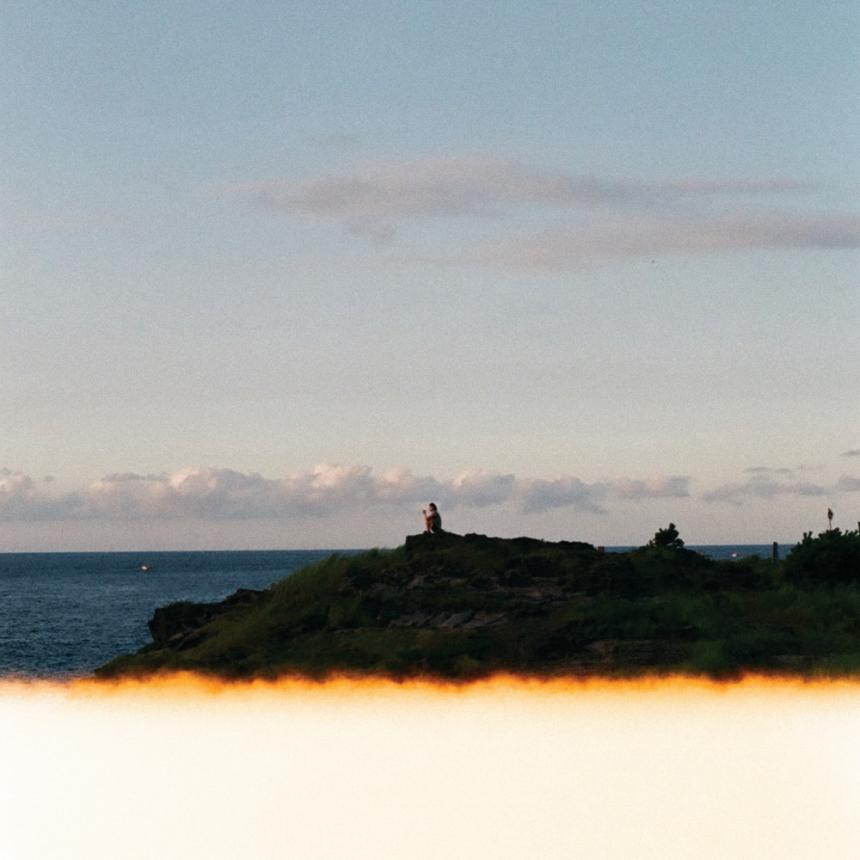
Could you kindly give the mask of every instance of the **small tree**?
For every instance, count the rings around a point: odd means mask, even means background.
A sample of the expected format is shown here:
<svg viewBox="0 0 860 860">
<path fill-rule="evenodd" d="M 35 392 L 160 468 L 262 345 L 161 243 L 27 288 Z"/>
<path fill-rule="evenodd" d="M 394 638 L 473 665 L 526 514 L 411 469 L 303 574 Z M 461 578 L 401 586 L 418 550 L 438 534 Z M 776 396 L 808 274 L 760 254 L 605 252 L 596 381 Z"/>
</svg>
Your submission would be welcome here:
<svg viewBox="0 0 860 860">
<path fill-rule="evenodd" d="M 684 547 L 684 541 L 679 537 L 679 533 L 674 523 L 670 523 L 667 528 L 658 529 L 654 536 L 649 542 L 648 546 L 677 549 Z"/>
</svg>

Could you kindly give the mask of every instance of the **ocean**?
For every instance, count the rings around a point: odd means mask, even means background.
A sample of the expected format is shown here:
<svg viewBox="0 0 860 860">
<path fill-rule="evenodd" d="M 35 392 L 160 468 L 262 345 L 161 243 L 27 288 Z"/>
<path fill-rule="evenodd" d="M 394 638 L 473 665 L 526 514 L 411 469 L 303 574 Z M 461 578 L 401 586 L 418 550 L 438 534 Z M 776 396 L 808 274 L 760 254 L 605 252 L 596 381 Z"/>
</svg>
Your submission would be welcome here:
<svg viewBox="0 0 860 860">
<path fill-rule="evenodd" d="M 147 625 L 156 607 L 180 600 L 207 602 L 220 600 L 240 588 L 263 589 L 305 566 L 330 556 L 333 550 L 268 551 L 124 552 L 96 553 L 0 553 L 0 676 L 39 678 L 66 678 L 90 675 L 94 669 L 118 655 L 134 651 L 151 641 Z M 691 547 L 715 558 L 726 559 L 754 555 L 770 558 L 771 545 L 726 545 Z M 626 547 L 607 547 L 608 552 Z"/>
</svg>

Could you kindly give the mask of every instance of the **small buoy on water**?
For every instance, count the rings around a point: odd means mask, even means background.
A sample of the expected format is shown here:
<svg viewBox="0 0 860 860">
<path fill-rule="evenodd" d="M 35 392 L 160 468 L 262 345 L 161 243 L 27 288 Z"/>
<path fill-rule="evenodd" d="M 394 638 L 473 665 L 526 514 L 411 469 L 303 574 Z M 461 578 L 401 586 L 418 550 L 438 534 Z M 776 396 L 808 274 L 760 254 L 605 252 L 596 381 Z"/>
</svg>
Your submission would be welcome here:
<svg viewBox="0 0 860 860">
<path fill-rule="evenodd" d="M 151 566 L 147 564 L 143 564 L 142 566 L 141 564 L 140 570 L 143 572 L 147 572 L 151 570 Z"/>
</svg>

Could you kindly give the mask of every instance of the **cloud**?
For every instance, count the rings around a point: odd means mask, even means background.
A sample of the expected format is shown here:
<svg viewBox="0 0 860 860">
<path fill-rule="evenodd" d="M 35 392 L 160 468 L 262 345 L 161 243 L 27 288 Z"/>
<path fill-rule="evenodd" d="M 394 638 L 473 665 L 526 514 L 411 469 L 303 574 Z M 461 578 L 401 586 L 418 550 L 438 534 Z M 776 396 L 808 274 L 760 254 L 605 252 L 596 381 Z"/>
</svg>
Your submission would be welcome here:
<svg viewBox="0 0 860 860">
<path fill-rule="evenodd" d="M 774 468 L 763 466 L 756 466 L 746 468 L 743 470 L 745 474 L 758 475 L 756 476 L 769 475 L 773 475 L 786 476 L 794 474 L 795 470 L 783 467 L 781 468 Z"/>
<path fill-rule="evenodd" d="M 25 473 L 0 471 L 0 520 L 29 520 L 56 521 L 78 519 L 119 520 L 198 519 L 211 521 L 324 517 L 364 510 L 419 505 L 434 499 L 445 508 L 464 507 L 477 508 L 511 504 L 530 514 L 563 507 L 599 513 L 607 499 L 640 501 L 649 498 L 688 496 L 688 477 L 674 477 L 647 479 L 622 478 L 612 482 L 586 483 L 573 475 L 550 479 L 518 478 L 514 475 L 481 470 L 463 472 L 449 479 L 415 475 L 408 469 L 393 469 L 378 476 L 366 465 L 324 465 L 280 479 L 223 468 L 185 468 L 169 474 L 114 473 L 95 480 L 84 489 L 55 496 Z"/>
<path fill-rule="evenodd" d="M 429 476 L 416 476 L 409 470 L 402 467 L 384 472 L 378 481 L 376 487 L 375 495 L 377 503 L 396 505 L 420 502 L 439 501 L 444 498 L 448 502 L 447 489 L 445 483 Z"/>
<path fill-rule="evenodd" d="M 516 480 L 514 474 L 499 474 L 486 471 L 474 471 L 460 473 L 450 483 L 451 492 L 457 504 L 475 507 L 484 507 L 500 504 L 512 497 L 516 488 Z"/>
<path fill-rule="evenodd" d="M 638 500 L 654 498 L 681 498 L 689 496 L 690 477 L 685 476 L 669 476 L 647 480 L 622 479 L 612 482 L 611 488 L 619 498 L 625 499 Z"/>
<path fill-rule="evenodd" d="M 782 481 L 767 477 L 755 477 L 744 482 L 732 483 L 726 483 L 704 494 L 702 498 L 707 502 L 725 502 L 738 505 L 752 499 L 773 499 L 779 496 L 823 496 L 834 489 L 830 487 L 805 481 Z"/>
<path fill-rule="evenodd" d="M 780 497 L 818 497 L 860 491 L 860 479 L 847 476 L 843 476 L 833 483 L 820 483 L 807 480 L 804 475 L 823 471 L 823 466 L 801 464 L 795 468 L 775 467 L 760 465 L 745 468 L 742 473 L 747 477 L 741 481 L 724 483 L 704 493 L 701 498 L 707 502 L 728 503 L 740 506 L 747 501 L 770 500 Z"/>
<path fill-rule="evenodd" d="M 606 513 L 600 502 L 607 496 L 609 488 L 608 484 L 586 484 L 577 478 L 568 476 L 552 480 L 534 479 L 521 482 L 522 509 L 524 513 L 541 513 L 554 508 L 570 507 L 582 511 L 596 513 Z"/>
<path fill-rule="evenodd" d="M 851 476 L 841 476 L 835 485 L 838 491 L 845 492 L 860 492 L 860 478 Z"/>
<path fill-rule="evenodd" d="M 689 496 L 690 477 L 684 476 L 672 476 L 643 479 L 624 478 L 588 484 L 573 476 L 564 476 L 553 480 L 537 479 L 527 479 L 519 482 L 518 487 L 523 513 L 540 513 L 554 508 L 567 507 L 597 513 L 605 513 L 603 502 L 610 499 L 634 501 L 661 498 L 681 498 Z"/>
<path fill-rule="evenodd" d="M 427 158 L 383 165 L 348 174 L 323 176 L 300 181 L 274 181 L 239 186 L 252 195 L 258 205 L 275 212 L 333 220 L 342 223 L 349 231 L 375 233 L 381 229 L 390 230 L 393 222 L 411 218 L 499 215 L 508 208 L 528 204 L 566 204 L 592 202 L 605 199 L 610 191 L 592 180 L 578 180 L 564 175 L 540 172 L 509 161 L 479 157 Z"/>
<path fill-rule="evenodd" d="M 663 194 L 715 195 L 732 194 L 747 195 L 795 192 L 806 192 L 815 190 L 816 185 L 812 183 L 784 178 L 769 178 L 730 180 L 721 180 L 694 178 L 647 183 L 643 186 L 654 194 Z"/>
<path fill-rule="evenodd" d="M 621 217 L 595 219 L 578 225 L 556 228 L 529 235 L 512 234 L 463 252 L 457 258 L 461 262 L 500 266 L 523 270 L 556 271 L 575 269 L 601 261 L 671 254 L 690 255 L 743 250 L 770 249 L 843 249 L 860 248 L 860 216 L 848 214 L 811 215 L 807 214 L 759 213 L 732 215 L 678 215 L 628 213 Z"/>
<path fill-rule="evenodd" d="M 324 464 L 279 479 L 226 468 L 189 467 L 167 474 L 110 473 L 81 489 L 64 493 L 55 490 L 56 482 L 38 481 L 23 472 L 0 468 L 0 521 L 58 522 L 76 520 L 115 521 L 186 520 L 218 521 L 283 520 L 354 515 L 359 512 L 376 511 L 386 515 L 399 508 L 417 508 L 433 500 L 443 509 L 507 506 L 529 516 L 566 508 L 584 513 L 602 514 L 615 504 L 637 504 L 656 499 L 681 499 L 690 497 L 691 477 L 674 475 L 645 478 L 621 477 L 588 483 L 575 475 L 539 478 L 482 470 L 465 471 L 449 478 L 415 474 L 403 467 L 377 474 L 367 465 Z M 745 480 L 723 483 L 700 496 L 704 502 L 740 505 L 749 502 L 771 502 L 778 498 L 811 497 L 860 492 L 860 478 L 844 475 L 831 485 L 799 479 L 798 470 L 755 466 L 745 469 Z"/>
<path fill-rule="evenodd" d="M 0 474 L 0 513 L 8 512 L 13 515 L 17 512 L 24 512 L 38 502 L 36 483 L 31 477 L 20 472 L 14 472 L 8 469 L 1 469 Z"/>
<path fill-rule="evenodd" d="M 21 472 L 3 468 L 0 472 L 0 521 L 21 520 L 59 520 L 78 517 L 82 509 L 82 500 L 79 494 L 69 494 L 57 497 L 47 494 L 33 477 Z"/>
<path fill-rule="evenodd" d="M 143 518 L 182 517 L 209 519 L 253 519 L 319 515 L 350 507 L 359 507 L 376 498 L 376 483 L 368 467 L 323 464 L 306 473 L 297 474 L 284 479 L 268 479 L 257 473 L 244 473 L 229 469 L 187 468 L 166 476 L 111 475 L 91 483 L 85 495 L 85 510 L 91 515 L 104 517 Z"/>
<path fill-rule="evenodd" d="M 849 458 L 854 457 L 860 457 L 860 447 L 855 449 L 850 449 L 841 453 L 840 457 L 845 457 Z"/>
<path fill-rule="evenodd" d="M 420 159 L 376 165 L 346 173 L 325 175 L 299 180 L 276 180 L 235 185 L 234 189 L 250 197 L 259 207 L 277 213 L 337 222 L 350 232 L 378 239 L 390 238 L 400 222 L 413 219 L 463 217 L 495 217 L 528 207 L 574 208 L 627 205 L 650 206 L 688 199 L 726 195 L 757 195 L 810 190 L 810 185 L 790 179 L 768 178 L 734 180 L 690 179 L 643 182 L 571 175 L 562 171 L 542 170 L 512 160 L 483 156 L 457 156 Z"/>
</svg>

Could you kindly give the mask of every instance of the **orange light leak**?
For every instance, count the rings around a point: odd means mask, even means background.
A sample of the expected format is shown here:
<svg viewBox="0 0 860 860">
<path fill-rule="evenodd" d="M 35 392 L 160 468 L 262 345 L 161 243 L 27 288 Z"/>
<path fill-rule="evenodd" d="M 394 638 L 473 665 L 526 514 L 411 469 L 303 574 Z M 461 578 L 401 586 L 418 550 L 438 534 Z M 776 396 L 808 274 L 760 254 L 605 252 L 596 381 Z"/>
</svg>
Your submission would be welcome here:
<svg viewBox="0 0 860 860">
<path fill-rule="evenodd" d="M 73 697 L 90 696 L 109 698 L 114 696 L 169 697 L 183 699 L 216 696 L 242 697 L 263 695 L 358 696 L 394 694 L 401 695 L 457 696 L 534 693 L 545 695 L 598 694 L 616 695 L 633 693 L 699 695 L 704 693 L 751 692 L 833 694 L 837 693 L 860 694 L 860 678 L 805 678 L 793 675 L 748 674 L 739 679 L 717 680 L 695 675 L 647 675 L 629 679 L 594 676 L 534 676 L 500 673 L 485 679 L 462 682 L 440 680 L 432 677 L 402 680 L 374 676 L 341 674 L 319 682 L 300 676 L 284 676 L 275 680 L 227 680 L 191 672 L 174 672 L 139 678 L 132 677 L 113 680 L 82 678 L 65 681 L 8 677 L 0 679 L 0 695 L 57 692 Z"/>
<path fill-rule="evenodd" d="M 341 678 L 322 683 L 287 678 L 276 682 L 225 683 L 187 674 L 138 681 L 0 682 L 0 857 L 18 860 L 61 858 L 385 858 L 389 857 L 552 858 L 858 857 L 860 822 L 855 809 L 860 785 L 860 683 L 753 677 L 725 684 L 684 677 L 615 681 L 500 677 L 465 685 Z"/>
</svg>

